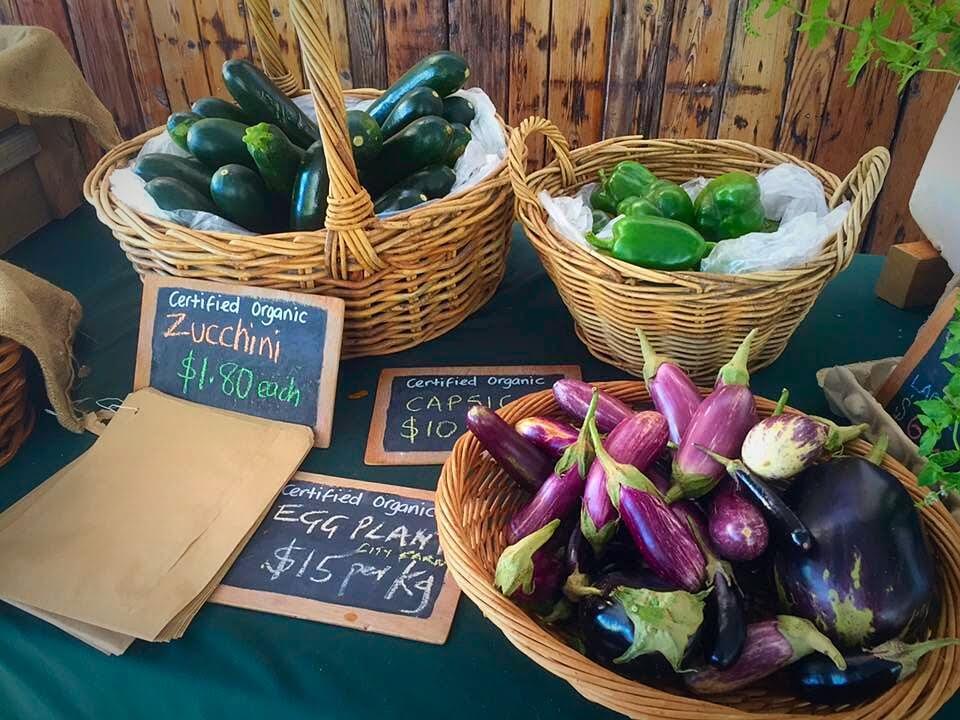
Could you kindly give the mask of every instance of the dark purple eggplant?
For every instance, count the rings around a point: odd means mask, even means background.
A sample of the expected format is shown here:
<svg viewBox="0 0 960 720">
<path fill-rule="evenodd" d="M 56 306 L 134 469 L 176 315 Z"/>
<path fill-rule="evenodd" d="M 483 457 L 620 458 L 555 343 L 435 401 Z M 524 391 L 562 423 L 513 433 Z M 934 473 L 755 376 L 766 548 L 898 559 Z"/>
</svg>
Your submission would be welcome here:
<svg viewBox="0 0 960 720">
<path fill-rule="evenodd" d="M 722 483 L 711 496 L 708 526 L 709 539 L 721 557 L 734 562 L 744 562 L 756 559 L 766 550 L 769 539 L 769 530 L 763 515 L 757 507 L 738 493 L 732 483 L 728 480 Z"/>
<path fill-rule="evenodd" d="M 842 648 L 857 650 L 895 638 L 909 641 L 919 638 L 937 612 L 935 565 L 913 499 L 895 476 L 863 457 L 840 457 L 811 467 L 796 477 L 783 497 L 812 535 L 815 547 L 808 553 L 790 544 L 779 547 L 773 565 L 782 609 L 813 621 Z"/>
<path fill-rule="evenodd" d="M 573 426 L 568 423 L 545 417 L 530 417 L 522 419 L 515 424 L 514 429 L 524 438 L 543 451 L 554 461 L 558 460 L 563 454 L 567 447 L 575 443 L 579 435 L 579 431 Z"/>
<path fill-rule="evenodd" d="M 643 332 L 637 329 L 644 359 L 643 376 L 655 408 L 665 417 L 669 427 L 669 435 L 672 442 L 679 444 L 702 399 L 697 387 L 683 370 L 677 365 L 657 355 Z"/>
<path fill-rule="evenodd" d="M 564 378 L 553 384 L 553 392 L 556 400 L 565 413 L 578 422 L 584 422 L 587 410 L 591 402 L 594 391 L 594 387 L 585 382 L 579 380 Z M 621 422 L 633 414 L 634 410 L 629 406 L 610 394 L 601 391 L 596 411 L 597 425 L 601 432 L 606 433 L 611 431 Z"/>
<path fill-rule="evenodd" d="M 845 657 L 847 668 L 842 671 L 821 655 L 812 655 L 795 664 L 790 671 L 792 683 L 798 695 L 816 704 L 825 705 L 855 705 L 879 696 L 915 672 L 920 658 L 928 652 L 948 646 L 960 644 L 960 639 L 946 638 L 911 644 L 896 640 L 889 641 L 867 652 Z"/>
<path fill-rule="evenodd" d="M 548 613 L 560 598 L 562 585 L 566 576 L 563 561 L 550 551 L 549 543 L 560 525 L 560 520 L 554 520 L 504 549 L 498 561 L 495 572 L 494 585 L 505 595 L 524 607 L 539 613 Z"/>
<path fill-rule="evenodd" d="M 685 676 L 686 685 L 693 692 L 700 695 L 722 694 L 746 687 L 815 652 L 819 652 L 828 656 L 838 668 L 844 669 L 846 665 L 843 657 L 826 636 L 820 633 L 813 624 L 804 619 L 787 615 L 780 615 L 775 619 L 752 624 L 748 626 L 742 652 L 738 660 L 726 669 L 709 668 Z"/>
<path fill-rule="evenodd" d="M 633 414 L 615 427 L 603 441 L 603 448 L 614 461 L 632 466 L 642 471 L 666 449 L 668 430 L 666 419 L 658 412 L 646 411 Z M 618 513 L 612 503 L 603 462 L 597 457 L 591 466 L 585 482 L 581 515 L 581 529 L 596 553 L 600 554 L 616 528 Z"/>
<path fill-rule="evenodd" d="M 474 405 L 467 411 L 467 426 L 485 449 L 511 477 L 528 489 L 536 491 L 551 474 L 552 464 L 547 455 L 523 437 L 493 411 L 482 405 Z"/>
<path fill-rule="evenodd" d="M 673 486 L 667 495 L 668 503 L 685 497 L 691 499 L 703 496 L 714 488 L 724 472 L 723 466 L 700 450 L 699 445 L 725 456 L 732 456 L 738 454 L 746 434 L 757 421 L 753 395 L 748 386 L 749 376 L 746 366 L 751 341 L 756 331 L 754 329 L 745 339 L 730 362 L 721 369 L 718 378 L 718 385 L 699 405 L 682 439 L 674 460 L 672 475 Z"/>
</svg>

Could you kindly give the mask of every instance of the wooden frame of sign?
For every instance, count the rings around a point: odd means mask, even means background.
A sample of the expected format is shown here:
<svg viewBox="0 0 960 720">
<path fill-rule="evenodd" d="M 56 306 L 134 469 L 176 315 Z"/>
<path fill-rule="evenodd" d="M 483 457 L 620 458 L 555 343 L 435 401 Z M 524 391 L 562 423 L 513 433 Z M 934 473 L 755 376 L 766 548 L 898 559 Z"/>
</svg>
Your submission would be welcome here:
<svg viewBox="0 0 960 720">
<path fill-rule="evenodd" d="M 427 450 L 413 451 L 397 451 L 385 449 L 385 435 L 388 411 L 391 400 L 393 381 L 396 377 L 417 376 L 443 376 L 466 375 L 489 376 L 558 375 L 577 380 L 581 379 L 581 368 L 576 365 L 527 365 L 523 366 L 476 366 L 391 368 L 382 370 L 379 378 L 364 459 L 366 465 L 420 465 L 443 464 L 450 455 L 450 450 L 434 451 Z"/>
<path fill-rule="evenodd" d="M 345 304 L 342 299 L 326 296 L 296 293 L 272 289 L 147 274 L 144 278 L 137 352 L 133 390 L 151 386 L 154 329 L 157 313 L 158 292 L 165 287 L 231 296 L 279 301 L 321 309 L 326 312 L 323 346 L 317 349 L 322 355 L 320 374 L 318 379 L 316 412 L 312 423 L 308 423 L 314 430 L 315 440 L 314 447 L 328 448 L 330 444 L 344 320 Z"/>
<path fill-rule="evenodd" d="M 324 602 L 301 597 L 236 587 L 222 584 L 212 594 L 210 602 L 346 627 L 434 644 L 445 644 L 461 592 L 448 569 L 429 618 L 407 617 L 389 613 Z M 298 472 L 290 479 L 355 489 L 399 495 L 415 499 L 434 501 L 435 493 L 431 491 L 303 472 Z M 264 522 L 271 521 L 268 516 Z"/>
</svg>

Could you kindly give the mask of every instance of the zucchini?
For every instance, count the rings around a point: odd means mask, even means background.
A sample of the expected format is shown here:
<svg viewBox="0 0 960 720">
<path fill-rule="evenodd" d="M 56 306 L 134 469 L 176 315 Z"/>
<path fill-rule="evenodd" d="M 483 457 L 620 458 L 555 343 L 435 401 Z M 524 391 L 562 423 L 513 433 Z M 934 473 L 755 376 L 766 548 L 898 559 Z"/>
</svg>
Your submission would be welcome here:
<svg viewBox="0 0 960 720">
<path fill-rule="evenodd" d="M 167 211 L 186 210 L 202 211 L 213 213 L 217 212 L 209 196 L 198 191 L 183 181 L 169 177 L 157 177 L 146 183 L 145 190 L 153 199 L 160 208 Z"/>
<path fill-rule="evenodd" d="M 428 87 L 417 87 L 407 93 L 401 98 L 382 124 L 382 131 L 384 139 L 390 137 L 414 120 L 418 118 L 430 115 L 442 115 L 444 102 L 436 91 Z"/>
<path fill-rule="evenodd" d="M 277 125 L 293 143 L 305 148 L 321 137 L 317 125 L 261 71 L 247 60 L 233 59 L 225 62 L 222 67 L 222 75 L 227 88 L 247 116 L 254 122 L 267 122 Z"/>
<path fill-rule="evenodd" d="M 324 227 L 329 189 L 329 179 L 322 142 L 317 140 L 306 151 L 295 180 L 290 207 L 290 230 L 315 230 Z"/>
<path fill-rule="evenodd" d="M 459 123 L 469 127 L 476 115 L 476 111 L 472 102 L 463 97 L 452 95 L 443 99 L 442 117 L 451 123 Z"/>
<path fill-rule="evenodd" d="M 453 167 L 464 152 L 467 146 L 472 139 L 472 135 L 465 125 L 458 123 L 452 124 L 453 131 L 453 135 L 446 158 L 446 164 Z"/>
<path fill-rule="evenodd" d="M 358 168 L 368 166 L 378 157 L 382 149 L 383 137 L 380 126 L 366 111 L 358 110 L 347 110 L 346 115 L 347 125 L 351 143 L 353 155 Z"/>
<path fill-rule="evenodd" d="M 194 158 L 186 158 L 169 154 L 159 153 L 150 153 L 140 156 L 132 170 L 146 182 L 159 177 L 168 177 L 182 181 L 205 195 L 209 194 L 209 186 L 212 174 L 205 166 Z"/>
<path fill-rule="evenodd" d="M 223 99 L 214 97 L 204 97 L 195 101 L 191 107 L 194 114 L 204 118 L 219 118 L 228 119 L 247 124 L 251 124 L 250 120 L 241 109 L 240 107 Z"/>
<path fill-rule="evenodd" d="M 243 140 L 268 190 L 289 198 L 293 187 L 294 181 L 304 154 L 304 150 L 290 142 L 284 133 L 277 127 L 268 123 L 260 123 L 246 129 Z"/>
<path fill-rule="evenodd" d="M 272 219 L 270 199 L 265 185 L 262 179 L 254 170 L 239 164 L 227 164 L 217 170 L 213 175 L 210 187 L 210 193 L 221 215 L 231 221 L 249 230 L 262 231 L 270 229 Z"/>
<path fill-rule="evenodd" d="M 244 165 L 252 169 L 257 168 L 247 149 L 243 138 L 248 126 L 235 121 L 219 118 L 198 119 L 190 128 L 187 134 L 187 148 L 195 157 L 212 170 L 231 163 Z"/>
<path fill-rule="evenodd" d="M 430 165 L 443 164 L 447 158 L 450 144 L 455 131 L 448 122 L 437 116 L 427 116 L 416 120 L 385 142 L 376 166 L 367 169 L 362 178 L 362 184 L 376 197 L 414 172 Z"/>
<path fill-rule="evenodd" d="M 166 124 L 166 130 L 172 140 L 180 147 L 185 150 L 188 150 L 187 141 L 187 135 L 190 127 L 196 122 L 201 119 L 199 115 L 191 112 L 177 112 L 170 115 Z"/>
<path fill-rule="evenodd" d="M 460 89 L 469 76 L 469 70 L 466 60 L 459 54 L 448 51 L 439 51 L 424 58 L 414 65 L 395 82 L 380 96 L 373 103 L 367 110 L 370 114 L 381 126 L 404 95 L 418 87 L 429 87 L 434 89 L 442 98 Z"/>
<path fill-rule="evenodd" d="M 427 196 L 423 193 L 417 190 L 404 187 L 390 190 L 375 201 L 374 212 L 378 214 L 405 210 L 427 201 Z"/>
<path fill-rule="evenodd" d="M 450 191 L 456 180 L 456 174 L 451 168 L 444 165 L 432 165 L 414 173 L 393 186 L 387 193 L 405 188 L 412 189 L 422 193 L 429 199 L 434 199 L 446 196 Z"/>
</svg>

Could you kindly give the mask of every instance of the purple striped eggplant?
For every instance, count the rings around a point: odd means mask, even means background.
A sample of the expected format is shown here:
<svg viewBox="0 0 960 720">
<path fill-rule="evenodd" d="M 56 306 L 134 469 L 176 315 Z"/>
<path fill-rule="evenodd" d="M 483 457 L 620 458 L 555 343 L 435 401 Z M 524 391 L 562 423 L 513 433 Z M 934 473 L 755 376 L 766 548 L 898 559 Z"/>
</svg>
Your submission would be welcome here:
<svg viewBox="0 0 960 720">
<path fill-rule="evenodd" d="M 676 444 L 680 443 L 687 428 L 702 399 L 697 387 L 683 370 L 677 365 L 658 356 L 642 331 L 637 329 L 644 359 L 643 376 L 655 408 L 666 418 L 669 428 L 670 440 Z"/>
<path fill-rule="evenodd" d="M 752 624 L 747 628 L 745 642 L 739 659 L 726 669 L 709 668 L 685 676 L 686 685 L 693 692 L 700 695 L 722 694 L 746 687 L 815 652 L 819 652 L 829 657 L 840 670 L 846 669 L 846 662 L 836 647 L 807 620 L 789 615 L 780 615 L 775 619 Z"/>
<path fill-rule="evenodd" d="M 467 411 L 467 426 L 484 448 L 513 479 L 528 489 L 536 491 L 551 474 L 552 464 L 547 455 L 520 435 L 517 431 L 495 413 L 484 405 L 474 405 Z"/>
<path fill-rule="evenodd" d="M 554 461 L 559 460 L 566 448 L 575 443 L 579 435 L 578 429 L 568 423 L 545 417 L 529 417 L 520 420 L 515 424 L 514 428 L 520 435 L 543 451 Z"/>
<path fill-rule="evenodd" d="M 642 471 L 665 451 L 668 438 L 667 420 L 659 412 L 646 411 L 631 415 L 616 426 L 603 441 L 603 447 L 614 461 L 632 466 Z M 602 461 L 595 459 L 586 478 L 581 515 L 581 530 L 597 555 L 601 554 L 605 545 L 616 529 L 618 514 L 612 503 L 607 487 L 607 478 Z"/>
<path fill-rule="evenodd" d="M 584 420 L 594 393 L 594 388 L 588 383 L 568 378 L 564 378 L 553 384 L 553 392 L 556 400 L 565 413 L 580 423 Z M 596 420 L 598 428 L 604 433 L 610 432 L 614 427 L 634 413 L 632 408 L 612 395 L 599 390 L 600 395 L 596 411 Z"/>
<path fill-rule="evenodd" d="M 711 495 L 708 528 L 709 539 L 720 556 L 730 561 L 739 562 L 754 560 L 765 552 L 769 539 L 769 530 L 763 515 L 755 505 L 740 495 L 730 481 L 726 481 Z"/>
<path fill-rule="evenodd" d="M 560 520 L 555 520 L 504 549 L 498 561 L 495 573 L 494 584 L 504 594 L 523 606 L 540 613 L 549 612 L 559 598 L 565 575 L 563 562 L 551 552 L 548 544 L 560 525 Z"/>
<path fill-rule="evenodd" d="M 699 405 L 682 439 L 674 459 L 672 474 L 673 485 L 666 497 L 668 503 L 679 499 L 701 497 L 714 488 L 724 473 L 724 467 L 697 447 L 701 445 L 724 456 L 731 456 L 738 453 L 747 433 L 756 422 L 754 397 L 748 386 L 749 376 L 746 366 L 751 342 L 755 334 L 755 329 L 745 339 L 730 362 L 721 369 L 718 375 L 718 385 Z"/>
</svg>

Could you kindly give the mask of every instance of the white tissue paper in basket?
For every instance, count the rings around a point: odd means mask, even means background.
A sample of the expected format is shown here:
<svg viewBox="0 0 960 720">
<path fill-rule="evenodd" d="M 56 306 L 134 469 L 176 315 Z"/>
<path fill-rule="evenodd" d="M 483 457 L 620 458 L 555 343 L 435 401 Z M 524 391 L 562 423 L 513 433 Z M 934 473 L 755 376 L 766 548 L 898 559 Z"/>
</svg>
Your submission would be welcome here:
<svg viewBox="0 0 960 720">
<path fill-rule="evenodd" d="M 458 160 L 454 169 L 457 175 L 451 194 L 480 183 L 494 171 L 506 155 L 506 139 L 496 116 L 496 110 L 486 93 L 478 88 L 469 88 L 452 93 L 471 100 L 476 110 L 476 115 L 470 126 L 472 137 L 463 154 Z M 111 190 L 120 202 L 146 215 L 166 220 L 192 229 L 250 235 L 256 234 L 217 215 L 205 212 L 182 210 L 172 212 L 161 209 L 145 191 L 145 182 L 133 172 L 131 167 L 117 169 L 110 176 Z M 166 132 L 149 139 L 141 149 L 134 161 L 145 153 L 167 153 L 185 157 L 189 155 L 172 141 Z M 312 97 L 308 94 L 293 100 L 311 119 L 316 120 Z M 373 100 L 346 96 L 345 101 L 347 109 L 366 109 Z"/>
<path fill-rule="evenodd" d="M 758 180 L 766 216 L 781 223 L 775 232 L 750 234 L 721 242 L 701 264 L 702 272 L 737 274 L 784 269 L 801 265 L 817 257 L 827 238 L 839 230 L 851 205 L 847 201 L 832 210 L 828 209 L 821 181 L 801 166 L 785 163 L 760 173 Z M 572 197 L 553 197 L 543 190 L 537 196 L 549 216 L 548 226 L 572 242 L 588 245 L 585 236 L 591 225 L 589 194 L 597 184 L 588 184 Z M 694 178 L 682 184 L 693 200 L 708 182 L 705 178 Z M 602 237 L 610 236 L 613 226 L 624 216 L 617 216 L 597 234 Z"/>
</svg>

